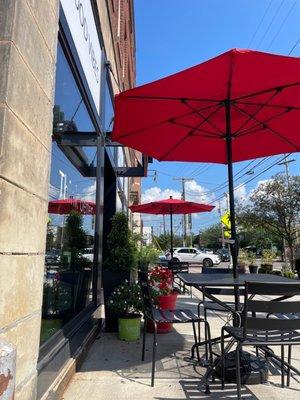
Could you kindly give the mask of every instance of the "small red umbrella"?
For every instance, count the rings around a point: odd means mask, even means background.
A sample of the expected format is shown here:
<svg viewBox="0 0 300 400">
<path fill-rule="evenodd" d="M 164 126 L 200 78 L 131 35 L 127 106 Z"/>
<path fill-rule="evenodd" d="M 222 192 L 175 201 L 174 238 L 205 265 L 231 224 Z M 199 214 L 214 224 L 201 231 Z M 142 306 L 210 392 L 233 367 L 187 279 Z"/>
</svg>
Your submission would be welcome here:
<svg viewBox="0 0 300 400">
<path fill-rule="evenodd" d="M 171 242 L 171 257 L 173 257 L 173 214 L 187 214 L 205 212 L 209 212 L 215 207 L 211 205 L 197 203 L 178 199 L 173 199 L 171 195 L 169 199 L 160 200 L 148 203 L 130 206 L 131 211 L 134 212 L 144 213 L 157 215 L 160 214 L 164 215 L 169 214 L 170 216 Z"/>
<path fill-rule="evenodd" d="M 233 267 L 234 276 L 237 277 L 237 254 L 233 178 L 233 162 L 273 155 L 300 151 L 300 58 L 278 55 L 256 51 L 233 49 L 203 63 L 160 80 L 121 93 L 115 97 L 115 118 L 112 139 L 162 161 L 210 162 L 227 164 L 229 185 Z"/>
<path fill-rule="evenodd" d="M 50 201 L 48 204 L 48 211 L 49 213 L 58 214 L 68 214 L 72 211 L 76 211 L 82 214 L 87 215 L 94 215 L 96 210 L 96 205 L 94 202 L 82 200 L 83 199 L 78 199 L 68 198 L 70 199 L 56 200 Z"/>
</svg>

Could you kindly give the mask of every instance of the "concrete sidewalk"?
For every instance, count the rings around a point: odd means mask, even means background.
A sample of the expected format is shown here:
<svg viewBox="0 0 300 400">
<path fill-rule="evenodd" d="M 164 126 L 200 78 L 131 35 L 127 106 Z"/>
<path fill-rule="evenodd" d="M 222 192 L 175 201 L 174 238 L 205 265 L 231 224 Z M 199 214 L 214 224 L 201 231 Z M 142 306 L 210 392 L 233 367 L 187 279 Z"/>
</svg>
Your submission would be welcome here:
<svg viewBox="0 0 300 400">
<path fill-rule="evenodd" d="M 147 344 L 146 361 L 141 363 L 141 341 L 136 343 L 130 343 L 119 341 L 116 334 L 102 333 L 92 346 L 80 370 L 76 373 L 63 396 L 63 400 L 142 400 L 154 399 L 159 400 L 236 399 L 236 385 L 226 385 L 225 390 L 221 390 L 218 379 L 211 386 L 211 395 L 206 395 L 201 380 L 206 368 L 199 367 L 196 363 L 189 360 L 190 350 L 193 343 L 192 324 L 176 324 L 172 333 L 158 336 L 155 388 L 150 387 L 151 366 L 152 335 L 147 333 Z M 300 377 L 291 380 L 291 387 L 282 389 L 280 385 L 281 379 L 279 370 L 273 366 L 270 370 L 270 377 L 267 384 L 253 385 L 243 388 L 243 396 L 249 400 L 293 400 L 300 399 Z M 222 325 L 226 322 L 225 314 L 219 315 L 215 314 L 209 314 L 209 320 L 213 336 L 218 336 Z M 177 307 L 196 308 L 197 302 L 196 297 L 181 296 L 177 303 Z M 293 351 L 293 364 L 300 369 L 300 347 L 294 346 Z"/>
</svg>

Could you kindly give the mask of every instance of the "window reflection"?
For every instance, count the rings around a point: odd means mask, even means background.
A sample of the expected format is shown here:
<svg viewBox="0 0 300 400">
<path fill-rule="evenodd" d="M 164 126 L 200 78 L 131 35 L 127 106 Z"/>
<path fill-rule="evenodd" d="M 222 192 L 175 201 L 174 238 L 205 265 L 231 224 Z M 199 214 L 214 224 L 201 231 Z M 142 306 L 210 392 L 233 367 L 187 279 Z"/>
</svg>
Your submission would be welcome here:
<svg viewBox="0 0 300 400">
<path fill-rule="evenodd" d="M 41 344 L 48 339 L 88 305 L 92 302 L 92 277 L 94 242 L 94 211 L 89 206 L 95 202 L 96 185 L 95 180 L 83 177 L 70 162 L 54 141 L 52 147 L 51 174 L 49 192 L 49 202 L 64 202 L 64 208 L 58 207 L 51 210 L 47 226 L 47 232 L 43 300 L 41 334 Z M 53 132 L 95 132 L 94 127 L 60 43 L 58 44 L 55 97 L 53 125 Z M 90 163 L 96 162 L 95 157 L 96 148 L 85 148 L 86 155 Z"/>
</svg>

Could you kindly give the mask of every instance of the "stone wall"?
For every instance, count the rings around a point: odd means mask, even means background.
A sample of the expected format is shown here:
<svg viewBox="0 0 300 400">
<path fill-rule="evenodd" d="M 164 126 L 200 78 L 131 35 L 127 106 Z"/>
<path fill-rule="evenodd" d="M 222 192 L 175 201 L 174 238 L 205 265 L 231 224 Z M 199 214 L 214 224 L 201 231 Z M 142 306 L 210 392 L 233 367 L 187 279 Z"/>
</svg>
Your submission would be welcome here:
<svg viewBox="0 0 300 400">
<path fill-rule="evenodd" d="M 17 346 L 16 389 L 16 399 L 28 400 L 35 399 L 36 369 L 39 347 L 46 230 L 49 175 L 51 149 L 52 115 L 58 23 L 58 0 L 1 0 L 0 5 L 0 200 L 0 338 Z"/>
</svg>

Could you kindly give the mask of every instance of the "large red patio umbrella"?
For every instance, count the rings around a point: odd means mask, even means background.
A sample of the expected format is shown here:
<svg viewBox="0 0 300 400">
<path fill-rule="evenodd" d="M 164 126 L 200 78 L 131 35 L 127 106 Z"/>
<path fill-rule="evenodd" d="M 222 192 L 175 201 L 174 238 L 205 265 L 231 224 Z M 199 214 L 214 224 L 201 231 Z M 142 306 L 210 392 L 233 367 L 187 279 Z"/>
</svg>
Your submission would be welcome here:
<svg viewBox="0 0 300 400">
<path fill-rule="evenodd" d="M 72 211 L 76 211 L 82 214 L 86 215 L 90 214 L 94 216 L 96 208 L 96 204 L 93 202 L 80 199 L 68 198 L 69 199 L 57 200 L 49 201 L 48 206 L 48 211 L 49 213 L 58 214 L 65 215 L 63 214 L 68 214 Z"/>
<path fill-rule="evenodd" d="M 155 201 L 148 203 L 130 206 L 131 211 L 134 212 L 144 213 L 157 215 L 160 214 L 164 215 L 169 214 L 170 216 L 171 243 L 171 259 L 173 256 L 173 214 L 187 214 L 205 212 L 210 212 L 214 207 L 214 206 L 206 204 L 197 203 L 189 201 L 174 199 L 170 195 L 169 199 Z"/>
<path fill-rule="evenodd" d="M 235 162 L 283 153 L 298 152 L 300 148 L 300 58 L 291 57 L 255 51 L 233 49 L 201 64 L 157 81 L 121 93 L 115 97 L 115 119 L 112 138 L 159 160 L 222 163 L 228 165 L 228 174 L 230 203 L 233 267 L 234 277 L 237 277 L 237 251 L 234 200 L 233 173 L 232 163 Z"/>
</svg>

